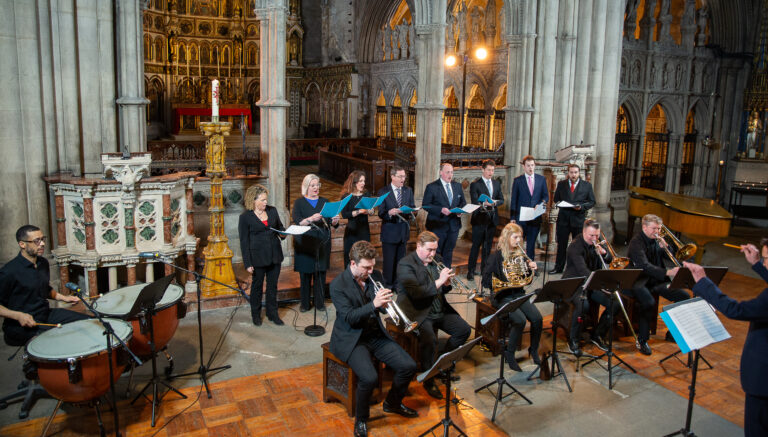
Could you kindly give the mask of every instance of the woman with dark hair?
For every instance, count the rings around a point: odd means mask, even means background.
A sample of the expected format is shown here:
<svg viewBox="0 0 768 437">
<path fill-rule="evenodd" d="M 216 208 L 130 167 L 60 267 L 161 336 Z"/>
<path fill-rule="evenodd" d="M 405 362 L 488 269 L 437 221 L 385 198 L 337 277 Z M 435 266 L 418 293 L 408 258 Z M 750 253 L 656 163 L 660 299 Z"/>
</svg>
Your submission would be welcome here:
<svg viewBox="0 0 768 437">
<path fill-rule="evenodd" d="M 274 207 L 267 205 L 268 190 L 263 186 L 257 184 L 248 188 L 245 195 L 244 205 L 249 209 L 240 214 L 238 229 L 244 266 L 248 272 L 252 274 L 252 280 L 250 298 L 252 318 L 253 323 L 257 326 L 262 325 L 261 312 L 264 276 L 267 280 L 266 289 L 266 315 L 268 319 L 277 325 L 284 325 L 278 314 L 277 299 L 277 286 L 283 255 L 280 239 L 286 237 L 271 229 L 283 231 L 284 227 L 277 211 Z"/>
<path fill-rule="evenodd" d="M 310 230 L 303 234 L 294 237 L 294 271 L 300 273 L 301 312 L 305 312 L 311 309 L 310 297 L 314 288 L 314 304 L 317 310 L 324 310 L 324 289 L 326 278 L 326 272 L 329 267 L 331 248 L 331 235 L 330 226 L 338 227 L 339 217 L 325 218 L 320 214 L 328 199 L 318 196 L 321 185 L 319 177 L 313 174 L 307 174 L 303 180 L 301 188 L 302 197 L 298 198 L 294 203 L 292 211 L 293 222 L 297 225 L 304 226 L 313 226 Z"/>
<path fill-rule="evenodd" d="M 348 220 L 346 226 L 344 234 L 344 267 L 348 266 L 350 261 L 349 252 L 353 244 L 358 241 L 366 241 L 370 242 L 370 232 L 368 220 L 368 215 L 374 211 L 354 208 L 363 197 L 371 196 L 365 187 L 366 180 L 364 172 L 357 170 L 351 172 L 344 184 L 341 191 L 341 200 L 351 193 L 352 197 L 341 212 L 341 217 Z"/>
</svg>

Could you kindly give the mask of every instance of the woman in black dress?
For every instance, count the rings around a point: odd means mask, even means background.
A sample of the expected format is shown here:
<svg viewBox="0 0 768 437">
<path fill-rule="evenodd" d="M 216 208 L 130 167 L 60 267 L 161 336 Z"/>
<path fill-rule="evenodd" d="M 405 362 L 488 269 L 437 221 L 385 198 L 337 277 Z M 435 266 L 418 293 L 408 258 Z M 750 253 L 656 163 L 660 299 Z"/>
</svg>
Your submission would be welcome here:
<svg viewBox="0 0 768 437">
<path fill-rule="evenodd" d="M 349 264 L 349 251 L 354 243 L 361 240 L 370 242 L 370 231 L 368 221 L 368 217 L 373 211 L 362 209 L 356 209 L 355 206 L 362 198 L 370 196 L 369 192 L 365 190 L 365 184 L 366 180 L 364 172 L 355 169 L 348 177 L 342 188 L 340 200 L 351 194 L 352 196 L 341 212 L 341 217 L 348 220 L 345 228 L 344 239 L 344 265 L 345 269 Z"/>
<path fill-rule="evenodd" d="M 315 225 L 310 230 L 303 234 L 294 237 L 294 271 L 300 272 L 301 288 L 301 302 L 300 311 L 305 312 L 311 310 L 310 301 L 311 291 L 314 287 L 314 304 L 317 310 L 324 310 L 324 290 L 326 274 L 329 266 L 331 247 L 331 237 L 330 226 L 338 227 L 339 217 L 323 218 L 320 212 L 328 200 L 319 196 L 320 184 L 319 177 L 313 174 L 308 174 L 303 180 L 301 188 L 302 196 L 294 202 L 292 213 L 293 221 L 296 225 L 305 226 Z"/>
<path fill-rule="evenodd" d="M 256 184 L 248 188 L 245 195 L 245 206 L 251 209 L 240 214 L 238 228 L 244 266 L 252 275 L 251 294 L 250 292 L 252 319 L 254 324 L 260 326 L 262 322 L 261 316 L 262 298 L 264 277 L 267 277 L 266 292 L 266 315 L 268 319 L 277 325 L 284 325 L 278 314 L 277 301 L 277 286 L 283 255 L 280 239 L 286 238 L 272 229 L 284 231 L 277 209 L 267 204 L 268 191 L 264 186 Z"/>
<path fill-rule="evenodd" d="M 503 261 L 508 260 L 514 260 L 518 266 L 526 265 L 532 275 L 537 268 L 536 263 L 527 259 L 522 249 L 522 228 L 514 223 L 509 223 L 504 227 L 499 238 L 496 251 L 491 254 L 482 275 L 482 283 L 484 287 L 493 290 L 492 304 L 498 308 L 510 301 L 520 297 L 524 294 L 524 289 L 520 287 L 494 290 L 492 286 L 494 277 L 504 282 L 510 282 L 504 272 Z M 531 337 L 529 352 L 534 363 L 540 364 L 538 349 L 543 328 L 542 316 L 534 304 L 529 299 L 516 310 L 508 314 L 506 322 L 509 326 L 509 338 L 504 352 L 506 361 L 512 370 L 522 371 L 515 359 L 515 352 L 521 339 L 526 320 L 530 321 L 531 325 L 530 333 Z"/>
</svg>

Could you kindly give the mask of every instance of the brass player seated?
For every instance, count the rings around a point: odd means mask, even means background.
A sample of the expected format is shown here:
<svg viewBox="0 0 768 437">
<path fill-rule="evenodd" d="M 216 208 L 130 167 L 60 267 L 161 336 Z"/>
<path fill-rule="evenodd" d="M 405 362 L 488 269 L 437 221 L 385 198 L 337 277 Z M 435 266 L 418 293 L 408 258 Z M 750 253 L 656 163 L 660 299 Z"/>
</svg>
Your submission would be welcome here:
<svg viewBox="0 0 768 437">
<path fill-rule="evenodd" d="M 514 223 L 509 223 L 504 227 L 499 238 L 496 251 L 490 255 L 482 276 L 483 286 L 493 290 L 492 304 L 497 308 L 524 295 L 524 285 L 529 285 L 538 266 L 526 254 L 522 247 L 522 228 Z M 543 319 L 535 305 L 529 299 L 517 309 L 506 316 L 505 323 L 509 325 L 509 338 L 504 353 L 505 359 L 512 370 L 518 371 L 522 370 L 515 359 L 514 353 L 521 339 L 526 320 L 531 323 L 529 352 L 534 364 L 541 364 L 538 352 L 543 326 Z"/>
<path fill-rule="evenodd" d="M 367 436 L 367 422 L 369 415 L 370 398 L 378 380 L 377 372 L 371 360 L 371 353 L 394 371 L 392 387 L 387 396 L 383 406 L 383 411 L 400 414 L 405 417 L 417 417 L 417 412 L 401 403 L 409 383 L 416 371 L 416 362 L 389 336 L 378 314 L 392 302 L 392 291 L 378 286 L 382 278 L 380 272 L 374 270 L 376 252 L 370 242 L 358 241 L 352 245 L 350 252 L 350 263 L 346 270 L 330 283 L 330 295 L 336 311 L 336 316 L 330 342 L 330 352 L 348 364 L 358 378 L 356 396 L 354 436 Z"/>
</svg>

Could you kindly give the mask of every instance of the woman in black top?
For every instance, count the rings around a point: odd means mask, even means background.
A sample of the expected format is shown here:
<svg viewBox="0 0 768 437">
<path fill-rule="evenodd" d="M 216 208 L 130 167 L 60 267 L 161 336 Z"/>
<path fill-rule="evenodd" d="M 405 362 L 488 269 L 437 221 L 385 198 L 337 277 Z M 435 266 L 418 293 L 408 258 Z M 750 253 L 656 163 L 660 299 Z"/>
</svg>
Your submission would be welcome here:
<svg viewBox="0 0 768 437">
<path fill-rule="evenodd" d="M 328 199 L 318 196 L 321 185 L 318 176 L 309 173 L 303 180 L 301 190 L 302 196 L 294 202 L 292 213 L 293 221 L 296 225 L 305 226 L 315 225 L 310 230 L 303 234 L 294 237 L 294 271 L 300 272 L 301 286 L 301 311 L 305 312 L 311 310 L 310 301 L 311 290 L 314 286 L 314 304 L 318 310 L 324 310 L 324 289 L 326 274 L 329 266 L 331 247 L 331 238 L 330 225 L 337 227 L 339 220 L 338 216 L 332 218 L 322 218 L 321 212 Z"/>
<path fill-rule="evenodd" d="M 350 261 L 349 252 L 354 243 L 362 240 L 370 242 L 370 231 L 368 221 L 368 216 L 372 211 L 361 209 L 356 209 L 355 206 L 362 198 L 371 195 L 365 189 L 365 184 L 366 180 L 365 175 L 362 171 L 354 170 L 349 176 L 343 186 L 341 193 L 341 200 L 351 193 L 352 196 L 341 212 L 341 217 L 348 220 L 345 228 L 344 239 L 344 267 L 348 266 Z"/>
<path fill-rule="evenodd" d="M 522 371 L 515 359 L 514 354 L 521 339 L 526 320 L 530 321 L 531 325 L 530 333 L 531 337 L 529 352 L 534 363 L 540 364 L 538 349 L 543 328 L 542 316 L 534 304 L 529 299 L 516 310 L 508 314 L 506 322 L 509 326 L 509 339 L 504 352 L 506 361 L 512 370 Z M 522 228 L 514 223 L 509 223 L 504 227 L 499 238 L 496 251 L 491 254 L 482 275 L 482 283 L 485 288 L 492 289 L 493 276 L 504 282 L 509 282 L 503 267 L 503 260 L 517 259 L 517 263 L 525 263 L 532 272 L 536 270 L 537 266 L 534 261 L 527 261 L 522 250 Z M 493 293 L 492 304 L 498 308 L 510 301 L 520 297 L 524 294 L 524 290 L 521 286 L 514 288 L 506 288 Z"/>
<path fill-rule="evenodd" d="M 245 195 L 245 206 L 251 209 L 240 214 L 238 228 L 244 267 L 252 274 L 251 295 L 250 293 L 252 318 L 254 324 L 260 326 L 262 322 L 261 315 L 263 284 L 265 275 L 267 279 L 266 290 L 266 314 L 268 319 L 277 325 L 284 325 L 278 314 L 277 301 L 277 286 L 283 255 L 280 239 L 286 238 L 272 229 L 284 231 L 277 209 L 267 204 L 268 191 L 264 186 L 256 184 L 248 188 Z"/>
</svg>

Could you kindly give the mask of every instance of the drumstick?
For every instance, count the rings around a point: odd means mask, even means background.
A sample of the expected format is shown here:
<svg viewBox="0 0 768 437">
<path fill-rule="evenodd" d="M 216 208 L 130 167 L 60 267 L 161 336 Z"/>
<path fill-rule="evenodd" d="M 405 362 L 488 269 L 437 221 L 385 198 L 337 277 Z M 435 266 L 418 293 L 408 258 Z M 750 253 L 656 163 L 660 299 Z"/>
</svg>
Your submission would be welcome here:
<svg viewBox="0 0 768 437">
<path fill-rule="evenodd" d="M 41 323 L 36 322 L 36 326 L 44 326 L 60 328 L 62 327 L 62 324 L 58 323 L 60 324 Z"/>
<path fill-rule="evenodd" d="M 741 246 L 725 243 L 723 243 L 723 246 L 736 249 L 741 249 Z"/>
</svg>

